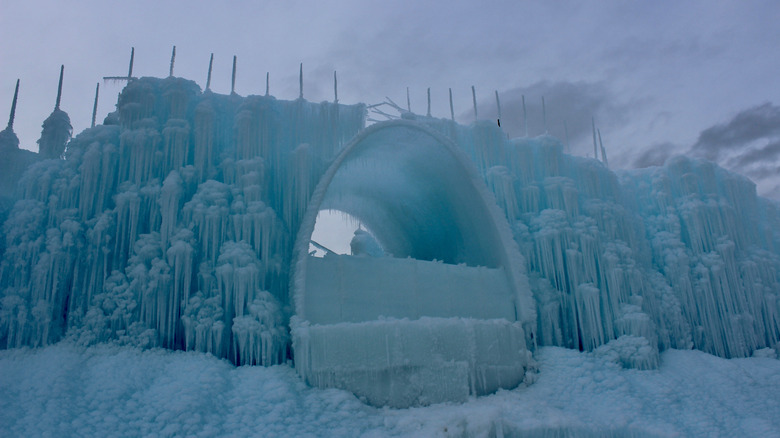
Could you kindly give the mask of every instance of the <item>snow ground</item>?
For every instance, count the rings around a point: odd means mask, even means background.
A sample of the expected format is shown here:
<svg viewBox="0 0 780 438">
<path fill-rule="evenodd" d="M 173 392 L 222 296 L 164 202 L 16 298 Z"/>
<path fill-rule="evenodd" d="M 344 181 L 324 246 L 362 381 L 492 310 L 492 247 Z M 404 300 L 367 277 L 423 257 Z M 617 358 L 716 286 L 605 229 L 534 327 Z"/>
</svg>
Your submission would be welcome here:
<svg viewBox="0 0 780 438">
<path fill-rule="evenodd" d="M 313 389 L 304 384 L 290 366 L 258 367 L 235 367 L 224 360 L 200 353 L 99 345 L 85 348 L 66 341 L 46 348 L 0 350 L 0 435 L 7 436 L 350 436 L 555 436 L 780 436 L 780 360 L 761 357 L 727 360 L 698 351 L 670 350 L 662 353 L 660 369 L 649 371 L 625 369 L 595 354 L 554 347 L 541 348 L 536 354 L 539 370 L 534 384 L 471 400 L 463 404 L 445 404 L 403 410 L 379 409 L 365 405 L 347 391 Z"/>
</svg>

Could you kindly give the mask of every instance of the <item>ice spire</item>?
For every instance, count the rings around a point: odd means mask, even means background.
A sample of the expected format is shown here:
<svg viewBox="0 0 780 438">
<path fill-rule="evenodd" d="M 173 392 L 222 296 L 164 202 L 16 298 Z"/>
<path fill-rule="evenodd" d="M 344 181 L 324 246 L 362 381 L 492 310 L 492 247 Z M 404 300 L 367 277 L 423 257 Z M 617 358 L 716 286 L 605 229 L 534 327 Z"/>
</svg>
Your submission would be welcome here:
<svg viewBox="0 0 780 438">
<path fill-rule="evenodd" d="M 0 149 L 6 150 L 6 148 L 13 149 L 17 149 L 19 144 L 18 138 L 13 131 L 13 123 L 14 121 L 20 81 L 17 79 L 14 95 L 12 102 L 8 125 L 3 131 L 0 131 Z"/>
<path fill-rule="evenodd" d="M 452 91 L 450 87 L 449 89 L 449 100 L 451 115 L 451 120 L 455 121 L 454 116 L 454 108 L 453 104 Z"/>
<path fill-rule="evenodd" d="M 231 85 L 231 95 L 236 93 L 235 92 L 235 88 L 236 72 L 237 56 L 234 55 L 233 60 L 232 74 Z"/>
<path fill-rule="evenodd" d="M 266 81 L 265 96 L 269 96 L 269 90 L 270 78 L 270 74 L 268 71 L 266 74 Z"/>
<path fill-rule="evenodd" d="M 299 99 L 303 99 L 303 72 L 302 63 L 300 63 L 299 72 Z"/>
<path fill-rule="evenodd" d="M 496 89 L 495 91 L 495 95 L 497 107 L 497 112 L 498 116 L 497 121 L 499 127 L 501 126 L 500 123 L 501 117 L 502 117 L 501 113 L 501 109 L 498 91 Z"/>
<path fill-rule="evenodd" d="M 170 59 L 169 77 L 173 77 L 175 59 L 176 53 L 176 46 L 174 45 L 172 50 L 171 61 Z"/>
<path fill-rule="evenodd" d="M 206 90 L 210 90 L 210 88 L 212 73 L 214 55 L 215 54 L 211 53 L 210 58 L 208 70 L 206 86 L 205 88 Z"/>
<path fill-rule="evenodd" d="M 96 116 L 98 104 L 99 90 L 99 81 L 96 86 L 95 96 L 92 115 L 91 123 L 91 127 L 95 127 L 96 121 Z"/>
<path fill-rule="evenodd" d="M 430 92 L 430 88 L 431 87 L 427 88 L 427 117 L 431 117 L 431 101 Z"/>
<path fill-rule="evenodd" d="M 603 145 L 602 138 L 601 139 L 600 129 L 597 129 L 599 143 L 602 157 L 602 162 L 603 162 L 605 166 L 609 167 L 605 149 Z"/>
<path fill-rule="evenodd" d="M 62 92 L 63 79 L 64 71 L 64 65 L 61 65 L 61 68 L 59 78 L 58 89 L 57 96 L 55 104 L 55 110 L 59 110 Z"/>
<path fill-rule="evenodd" d="M 471 89 L 472 89 L 473 104 L 475 119 L 476 121 L 478 118 L 477 107 L 476 94 L 475 90 L 475 86 L 472 85 Z"/>
<path fill-rule="evenodd" d="M 20 81 L 21 80 L 17 79 L 14 95 L 12 102 L 9 119 L 7 127 L 8 130 L 12 130 L 14 121 L 17 102 L 19 89 Z"/>
<path fill-rule="evenodd" d="M 338 91 L 337 84 L 338 86 L 337 79 L 337 73 L 338 72 L 334 71 L 334 103 L 337 104 L 338 102 Z"/>
<path fill-rule="evenodd" d="M 523 120 L 525 135 L 525 137 L 528 137 L 528 132 L 527 115 L 526 108 L 525 99 L 524 95 L 521 95 L 522 99 L 523 116 Z"/>
<path fill-rule="evenodd" d="M 409 87 L 406 88 L 407 104 L 407 108 L 408 112 L 411 112 L 410 97 Z"/>
<path fill-rule="evenodd" d="M 592 128 L 593 144 L 594 154 L 593 158 L 598 160 L 596 136 L 595 119 L 592 117 Z"/>
<path fill-rule="evenodd" d="M 39 154 L 46 158 L 56 159 L 62 157 L 67 143 L 70 139 L 72 134 L 72 128 L 68 114 L 60 109 L 60 104 L 63 80 L 64 66 L 61 66 L 58 87 L 58 92 L 54 110 L 51 114 L 43 123 L 41 136 L 38 141 L 39 147 Z"/>
</svg>

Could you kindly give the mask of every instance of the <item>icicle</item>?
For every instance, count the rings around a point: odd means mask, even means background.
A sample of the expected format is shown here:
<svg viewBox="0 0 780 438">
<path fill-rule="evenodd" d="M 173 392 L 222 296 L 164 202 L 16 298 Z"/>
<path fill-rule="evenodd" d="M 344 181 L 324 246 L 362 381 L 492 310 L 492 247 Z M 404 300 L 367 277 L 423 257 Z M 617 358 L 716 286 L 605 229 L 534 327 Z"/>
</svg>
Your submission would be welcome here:
<svg viewBox="0 0 780 438">
<path fill-rule="evenodd" d="M 98 104 L 99 90 L 99 81 L 96 86 L 95 96 L 92 115 L 91 123 L 91 127 L 95 128 L 96 120 L 96 116 Z"/>
<path fill-rule="evenodd" d="M 235 90 L 236 72 L 237 56 L 234 55 L 233 60 L 232 72 L 231 81 L 231 95 L 235 95 Z"/>
<path fill-rule="evenodd" d="M 431 117 L 431 105 L 430 86 L 427 90 L 427 117 Z"/>
<path fill-rule="evenodd" d="M 603 145 L 602 138 L 601 139 L 600 129 L 597 129 L 599 143 L 602 157 L 602 161 L 605 165 L 605 166 L 609 167 L 605 149 Z"/>
<path fill-rule="evenodd" d="M 564 128 L 566 144 L 566 148 L 567 152 L 571 153 L 569 138 L 568 129 L 566 120 L 564 120 Z"/>
<path fill-rule="evenodd" d="M 338 86 L 337 79 L 337 74 L 335 70 L 334 73 L 334 104 L 338 104 L 338 91 L 337 84 Z"/>
<path fill-rule="evenodd" d="M 597 160 L 598 160 L 596 136 L 595 120 L 592 116 L 592 126 L 593 146 L 594 153 L 593 158 Z"/>
<path fill-rule="evenodd" d="M 206 90 L 210 90 L 210 88 L 212 73 L 214 55 L 215 54 L 211 53 L 210 58 L 208 70 L 206 86 L 205 88 Z"/>
<path fill-rule="evenodd" d="M 449 100 L 451 115 L 451 120 L 453 121 L 455 120 L 454 115 L 454 110 L 452 94 L 452 90 L 453 89 L 449 88 Z"/>
<path fill-rule="evenodd" d="M 543 115 L 543 119 L 544 133 L 547 134 L 548 132 L 547 126 L 546 109 L 545 99 L 543 95 L 542 98 L 542 103 Z"/>
<path fill-rule="evenodd" d="M 471 87 L 473 100 L 473 107 L 474 111 L 475 121 L 478 120 L 477 105 L 476 94 L 475 90 L 475 86 L 474 86 Z"/>
<path fill-rule="evenodd" d="M 265 96 L 269 96 L 270 80 L 270 74 L 268 71 L 266 74 L 266 81 Z"/>
<path fill-rule="evenodd" d="M 171 59 L 170 60 L 169 77 L 173 77 L 176 52 L 176 47 L 174 44 L 172 51 Z"/>
<path fill-rule="evenodd" d="M 410 97 L 409 87 L 406 88 L 407 106 L 407 111 L 411 113 Z"/>
<path fill-rule="evenodd" d="M 17 104 L 18 96 L 20 81 L 21 80 L 17 79 L 14 94 L 12 101 L 8 123 L 7 128 L 9 131 L 13 129 L 13 125 L 14 121 L 16 108 Z"/>
<path fill-rule="evenodd" d="M 61 68 L 59 78 L 58 88 L 56 101 L 55 106 L 55 110 L 57 110 L 60 108 L 60 104 L 62 92 L 63 79 L 64 73 L 64 65 L 61 65 Z"/>
<path fill-rule="evenodd" d="M 300 63 L 299 70 L 299 99 L 303 99 L 303 72 L 302 63 Z"/>
</svg>

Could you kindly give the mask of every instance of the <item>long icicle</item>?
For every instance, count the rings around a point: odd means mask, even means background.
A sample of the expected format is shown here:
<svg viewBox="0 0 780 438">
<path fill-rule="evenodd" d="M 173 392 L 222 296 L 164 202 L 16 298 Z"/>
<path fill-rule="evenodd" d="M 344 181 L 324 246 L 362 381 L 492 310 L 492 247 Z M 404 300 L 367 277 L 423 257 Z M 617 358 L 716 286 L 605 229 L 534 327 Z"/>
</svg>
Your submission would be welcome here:
<svg viewBox="0 0 780 438">
<path fill-rule="evenodd" d="M 176 47 L 174 44 L 172 51 L 169 70 L 169 77 L 172 77 L 174 72 L 174 67 L 176 52 Z"/>
<path fill-rule="evenodd" d="M 431 87 L 427 88 L 427 117 L 431 117 L 431 101 L 430 92 L 430 88 Z"/>
<path fill-rule="evenodd" d="M 474 111 L 475 121 L 478 120 L 477 105 L 476 97 L 475 86 L 472 85 L 471 90 L 472 88 L 473 105 Z"/>
<path fill-rule="evenodd" d="M 233 60 L 232 74 L 231 85 L 231 95 L 236 93 L 235 92 L 236 70 L 237 64 L 237 57 L 238 56 L 234 55 Z"/>
<path fill-rule="evenodd" d="M 94 128 L 96 124 L 96 117 L 98 105 L 99 89 L 99 81 L 96 86 L 95 97 L 94 101 L 93 108 L 91 123 L 91 127 Z"/>
<path fill-rule="evenodd" d="M 268 71 L 266 74 L 266 83 L 265 96 L 269 96 L 270 86 L 269 88 L 270 82 L 270 74 Z"/>
<path fill-rule="evenodd" d="M 215 54 L 211 53 L 210 58 L 208 70 L 207 80 L 205 89 L 210 91 L 210 86 L 211 82 L 213 65 L 214 55 Z"/>
<path fill-rule="evenodd" d="M 406 88 L 407 105 L 407 109 L 411 114 L 410 96 L 409 87 Z"/>
<path fill-rule="evenodd" d="M 543 117 L 543 121 L 544 133 L 547 134 L 548 132 L 547 123 L 546 112 L 546 108 L 545 99 L 543 95 L 542 97 L 542 101 Z"/>
<path fill-rule="evenodd" d="M 63 82 L 64 70 L 64 65 L 61 65 L 61 68 L 59 78 L 57 95 L 55 105 L 55 110 L 59 110 L 60 106 L 62 91 Z"/>
<path fill-rule="evenodd" d="M 454 110 L 452 94 L 452 90 L 453 89 L 449 88 L 449 100 L 451 115 L 451 120 L 454 121 Z"/>
<path fill-rule="evenodd" d="M 12 130 L 14 121 L 18 97 L 20 82 L 17 78 L 14 95 L 12 102 L 9 119 L 7 129 Z"/>
</svg>

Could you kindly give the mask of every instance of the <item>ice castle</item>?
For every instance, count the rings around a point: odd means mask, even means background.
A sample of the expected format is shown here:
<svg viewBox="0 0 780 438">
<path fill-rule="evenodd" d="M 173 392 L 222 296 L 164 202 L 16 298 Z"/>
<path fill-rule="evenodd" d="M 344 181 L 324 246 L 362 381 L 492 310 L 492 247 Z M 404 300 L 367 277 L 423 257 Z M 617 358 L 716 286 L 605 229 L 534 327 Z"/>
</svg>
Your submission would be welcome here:
<svg viewBox="0 0 780 438">
<path fill-rule="evenodd" d="M 404 112 L 400 118 L 366 126 L 367 105 L 281 100 L 268 96 L 221 95 L 174 76 L 130 80 L 105 121 L 70 138 L 68 115 L 54 114 L 44 125 L 39 156 L 20 150 L 10 122 L 0 139 L 3 158 L 0 252 L 0 347 L 42 346 L 66 338 L 81 343 L 107 342 L 207 352 L 240 365 L 271 365 L 290 362 L 309 385 L 347 389 L 374 405 L 400 407 L 455 401 L 532 381 L 534 348 L 545 345 L 601 351 L 627 367 L 646 369 L 657 366 L 661 349 L 696 349 L 724 357 L 742 357 L 780 341 L 780 206 L 756 195 L 754 183 L 707 162 L 677 156 L 662 167 L 612 172 L 601 161 L 564 154 L 562 144 L 551 136 L 511 139 L 492 121 L 463 126 L 452 121 Z M 336 210 L 358 219 L 366 229 L 356 231 L 351 255 L 312 253 L 312 236 L 319 211 Z"/>
</svg>

